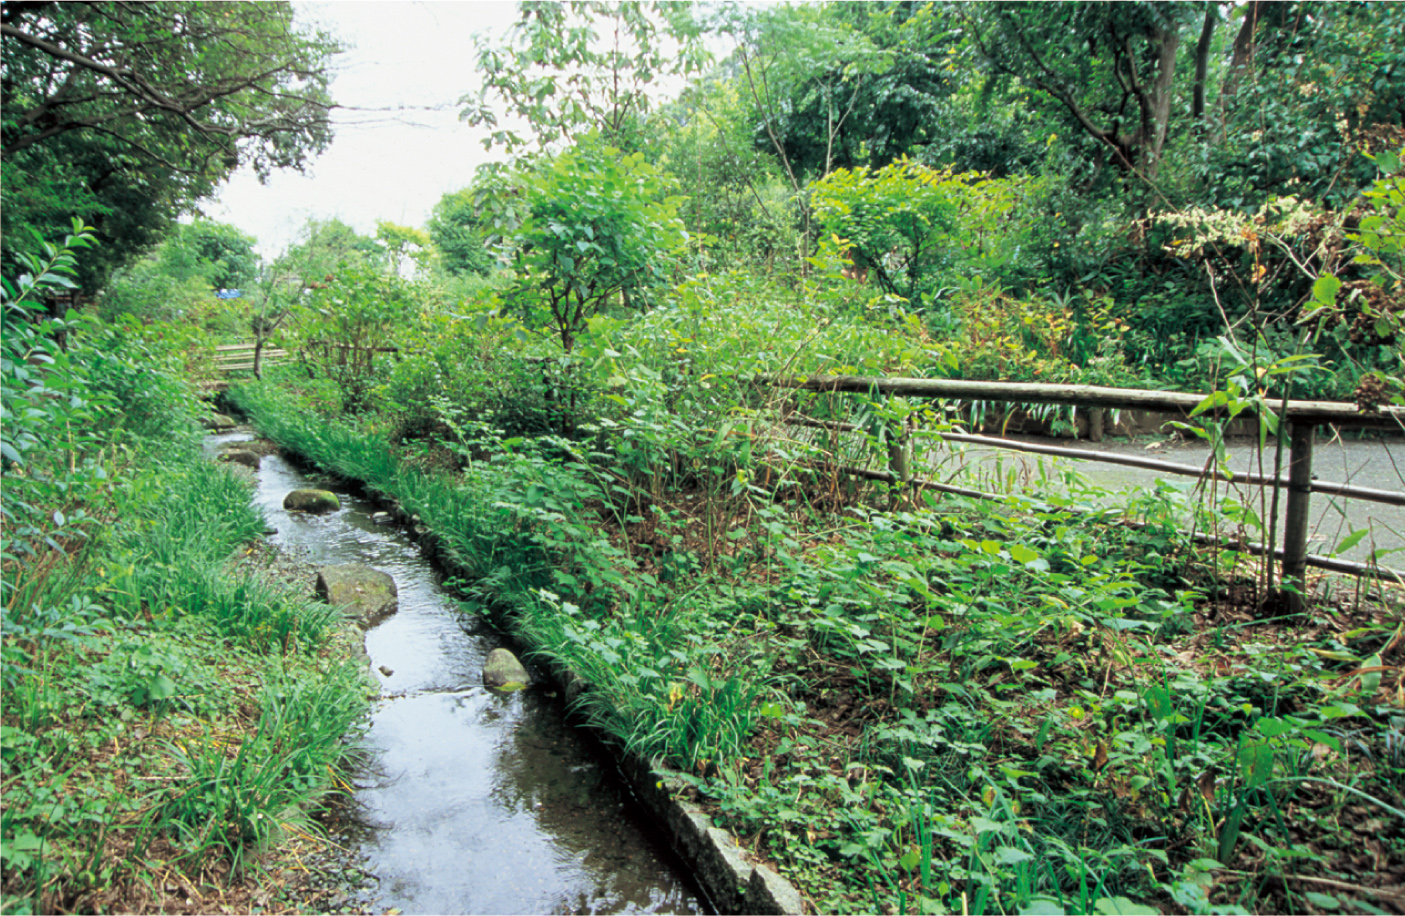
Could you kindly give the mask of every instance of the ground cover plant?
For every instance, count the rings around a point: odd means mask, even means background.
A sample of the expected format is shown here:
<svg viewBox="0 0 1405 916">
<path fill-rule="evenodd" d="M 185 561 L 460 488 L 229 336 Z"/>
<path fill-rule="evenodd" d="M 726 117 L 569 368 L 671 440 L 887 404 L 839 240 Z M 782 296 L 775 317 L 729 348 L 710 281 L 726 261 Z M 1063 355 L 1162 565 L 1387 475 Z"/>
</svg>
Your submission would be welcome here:
<svg viewBox="0 0 1405 916">
<path fill-rule="evenodd" d="M 1185 497 L 1170 488 L 1130 506 L 1139 529 L 1074 479 L 1048 478 L 1048 490 L 993 502 L 869 489 L 837 468 L 888 458 L 884 429 L 917 413 L 941 429 L 941 414 L 918 405 L 763 393 L 746 379 L 773 367 L 895 369 L 924 355 L 909 337 L 873 336 L 873 318 L 849 325 L 842 299 L 828 301 L 821 321 L 792 293 L 725 277 L 690 283 L 676 299 L 629 323 L 597 319 L 575 344 L 573 359 L 541 377 L 533 346 L 463 318 L 439 338 L 459 342 L 477 325 L 501 345 L 491 366 L 436 364 L 445 381 L 425 436 L 405 439 L 400 413 L 312 416 L 299 378 L 235 389 L 233 399 L 275 441 L 336 473 L 368 483 L 430 529 L 473 612 L 491 613 L 522 637 L 544 663 L 589 682 L 576 707 L 627 750 L 681 769 L 698 798 L 755 853 L 798 884 L 818 911 L 952 912 L 1311 911 L 1350 905 L 1387 910 L 1402 849 L 1384 827 L 1402 813 L 1398 654 L 1405 648 L 1400 592 L 1380 586 L 1370 602 L 1345 589 L 1292 617 L 1277 616 L 1231 557 L 1207 564 L 1179 527 Z M 570 423 L 501 430 L 515 402 L 543 404 L 562 377 L 577 387 Z M 778 421 L 793 407 L 859 421 L 846 451 Z"/>
<path fill-rule="evenodd" d="M 80 224 L 66 242 L 28 259 L 30 270 L 5 284 L 3 558 L 3 635 L 0 642 L 0 788 L 0 868 L 5 912 L 238 909 L 252 904 L 250 881 L 263 855 L 289 837 L 308 834 L 319 801 L 339 790 L 366 700 L 364 677 L 333 644 L 343 625 L 338 612 L 233 562 L 262 536 L 264 522 L 251 505 L 247 485 L 203 455 L 190 387 L 170 369 L 177 361 L 127 328 L 107 326 L 72 314 L 58 321 L 38 314 L 39 295 L 68 279 L 89 234 Z"/>
</svg>

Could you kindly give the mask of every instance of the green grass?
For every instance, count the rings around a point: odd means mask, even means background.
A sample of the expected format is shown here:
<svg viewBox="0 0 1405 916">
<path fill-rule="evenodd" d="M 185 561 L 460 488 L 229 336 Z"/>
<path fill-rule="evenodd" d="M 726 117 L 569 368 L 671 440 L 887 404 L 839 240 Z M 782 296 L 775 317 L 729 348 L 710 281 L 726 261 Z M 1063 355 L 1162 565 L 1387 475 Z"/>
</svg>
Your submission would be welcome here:
<svg viewBox="0 0 1405 916">
<path fill-rule="evenodd" d="M 264 528 L 246 487 L 187 442 L 154 446 L 115 480 L 112 523 L 97 530 L 69 556 L 42 553 L 30 563 L 6 568 L 14 586 L 3 618 L 0 771 L 6 802 L 0 826 L 6 913 L 129 905 L 145 895 L 154 871 L 176 867 L 199 881 L 215 862 L 232 875 L 257 864 L 258 856 L 290 830 L 308 830 L 310 814 L 327 792 L 335 791 L 354 745 L 346 741 L 366 705 L 366 687 L 356 672 L 327 653 L 338 618 L 330 609 L 239 571 L 228 561 Z"/>
</svg>

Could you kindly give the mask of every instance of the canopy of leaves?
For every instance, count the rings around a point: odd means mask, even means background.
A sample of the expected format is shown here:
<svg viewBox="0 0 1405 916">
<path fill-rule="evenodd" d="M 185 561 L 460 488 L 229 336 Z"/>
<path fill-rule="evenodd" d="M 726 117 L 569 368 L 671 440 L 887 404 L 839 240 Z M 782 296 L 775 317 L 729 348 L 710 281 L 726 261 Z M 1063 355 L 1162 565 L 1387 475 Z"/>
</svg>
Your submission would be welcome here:
<svg viewBox="0 0 1405 916">
<path fill-rule="evenodd" d="M 374 239 L 360 234 L 352 227 L 337 218 L 327 220 L 309 219 L 302 230 L 299 242 L 288 249 L 278 260 L 279 271 L 299 278 L 304 287 L 317 282 L 331 282 L 325 277 L 347 266 L 358 266 L 370 263 L 378 266 L 384 255 L 384 248 Z"/>
<path fill-rule="evenodd" d="M 486 274 L 492 269 L 495 260 L 489 242 L 491 231 L 484 223 L 477 193 L 472 186 L 443 195 L 432 211 L 427 230 L 437 255 L 440 268 L 451 275 Z"/>
<path fill-rule="evenodd" d="M 1210 128 L 1204 133 L 1203 155 L 1191 161 L 1189 172 L 1198 203 L 1247 208 L 1274 194 L 1295 193 L 1341 205 L 1372 183 L 1376 170 L 1370 159 L 1356 152 L 1386 152 L 1405 143 L 1405 7 L 1399 4 L 1257 3 L 1234 9 L 1230 21 L 1238 21 L 1237 35 L 1218 99 L 1212 97 Z"/>
<path fill-rule="evenodd" d="M 182 315 L 188 318 L 203 305 L 207 308 L 214 303 L 214 289 L 237 289 L 249 287 L 258 278 L 259 260 L 253 249 L 255 240 L 235 227 L 205 219 L 197 219 L 193 223 L 181 224 L 150 254 L 115 271 L 98 298 L 99 313 L 108 318 L 129 313 L 143 320 L 163 319 L 170 320 Z"/>
<path fill-rule="evenodd" d="M 905 298 L 915 307 L 931 304 L 935 294 L 933 283 L 943 271 L 959 264 L 996 261 L 1023 240 L 1010 230 L 1013 210 L 1022 190 L 1020 179 L 987 180 L 974 173 L 953 174 L 949 171 L 932 169 L 904 158 L 879 169 L 838 169 L 811 186 L 815 217 L 828 235 L 822 245 L 831 246 L 887 293 Z"/>
<path fill-rule="evenodd" d="M 950 56 L 956 45 L 956 31 L 923 30 L 920 41 L 912 42 L 906 25 L 913 12 L 911 3 L 832 4 L 785 15 L 757 15 L 747 30 L 747 41 L 739 52 L 749 60 L 751 72 L 757 77 L 755 141 L 762 149 L 777 141 L 797 170 L 812 176 L 825 175 L 831 168 L 880 167 L 930 142 L 941 131 L 943 106 L 954 85 Z"/>
<path fill-rule="evenodd" d="M 1125 171 L 1139 170 L 1154 176 L 1166 138 L 1175 83 L 1178 55 L 1184 35 L 1201 26 L 1191 5 L 1163 3 L 1076 3 L 1030 4 L 998 2 L 955 6 L 983 64 L 995 75 L 1014 78 L 1045 93 L 1081 131 L 1096 139 L 1112 164 Z"/>
<path fill-rule="evenodd" d="M 330 143 L 328 60 L 339 48 L 324 35 L 297 30 L 290 3 L 217 3 L 183 2 L 164 3 L 6 3 L 0 16 L 0 45 L 3 49 L 3 228 L 8 258 L 15 238 L 44 234 L 76 212 L 95 225 L 104 244 L 80 269 L 80 283 L 91 290 L 100 285 L 107 272 L 152 245 L 193 202 L 209 195 L 242 161 L 264 177 L 276 168 L 301 167 Z"/>
<path fill-rule="evenodd" d="M 578 0 L 559 2 L 522 1 L 519 5 L 521 16 L 505 43 L 476 35 L 477 69 L 484 83 L 480 92 L 463 97 L 461 118 L 468 123 L 496 128 L 484 144 L 514 151 L 534 140 L 542 147 L 566 141 L 589 130 L 597 131 L 609 142 L 626 149 L 638 148 L 640 122 L 649 109 L 657 78 L 696 72 L 707 58 L 688 4 L 657 2 Z M 527 137 L 499 125 L 497 103 L 505 104 L 509 115 L 527 122 L 534 136 Z"/>
<path fill-rule="evenodd" d="M 254 249 L 256 239 L 234 226 L 203 218 L 198 218 L 191 223 L 178 225 L 175 231 L 161 247 L 163 261 L 174 272 L 178 268 L 201 273 L 212 287 L 218 289 L 238 289 L 254 281 L 258 275 L 259 259 Z"/>
<path fill-rule="evenodd" d="M 528 326 L 546 326 L 559 335 L 564 350 L 569 352 L 590 318 L 617 297 L 633 307 L 647 305 L 651 291 L 669 280 L 672 257 L 687 240 L 678 212 L 682 198 L 666 196 L 666 177 L 637 153 L 626 155 L 591 136 L 524 178 L 521 197 L 525 216 L 514 235 L 516 281 L 513 298 Z"/>
</svg>

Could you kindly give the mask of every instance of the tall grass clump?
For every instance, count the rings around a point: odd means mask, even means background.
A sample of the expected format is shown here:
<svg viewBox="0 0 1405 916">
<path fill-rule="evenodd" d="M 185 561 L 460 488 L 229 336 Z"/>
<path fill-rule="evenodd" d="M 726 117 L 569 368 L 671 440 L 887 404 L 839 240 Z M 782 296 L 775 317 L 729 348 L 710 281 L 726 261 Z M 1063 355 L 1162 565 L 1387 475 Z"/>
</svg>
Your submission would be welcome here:
<svg viewBox="0 0 1405 916">
<path fill-rule="evenodd" d="M 191 385 L 173 373 L 179 355 L 141 325 L 108 326 L 73 313 L 56 320 L 36 305 L 38 291 L 71 270 L 88 234 L 78 226 L 64 246 L 48 246 L 17 281 L 4 283 L 4 329 L 0 369 L 4 416 L 0 548 L 0 779 L 6 795 L 0 817 L 0 910 L 13 913 L 166 908 L 164 888 L 177 874 L 189 886 L 235 878 L 284 829 L 305 829 L 312 804 L 338 786 L 349 752 L 348 731 L 366 704 L 365 686 L 327 651 L 336 622 L 331 611 L 268 583 L 232 561 L 261 535 L 264 525 L 244 484 L 202 457 Z M 227 758 L 240 764 L 220 770 L 214 761 Z"/>
<path fill-rule="evenodd" d="M 236 868 L 289 832 L 309 832 L 317 829 L 310 816 L 316 804 L 345 784 L 336 774 L 346 771 L 348 754 L 345 739 L 364 710 L 364 677 L 353 660 L 329 667 L 322 678 L 315 680 L 277 669 L 269 674 L 258 697 L 259 714 L 251 729 L 236 735 L 205 732 L 191 738 L 172 740 L 165 745 L 175 772 L 175 789 L 159 794 L 143 826 L 172 835 L 189 856 L 213 850 Z"/>
</svg>

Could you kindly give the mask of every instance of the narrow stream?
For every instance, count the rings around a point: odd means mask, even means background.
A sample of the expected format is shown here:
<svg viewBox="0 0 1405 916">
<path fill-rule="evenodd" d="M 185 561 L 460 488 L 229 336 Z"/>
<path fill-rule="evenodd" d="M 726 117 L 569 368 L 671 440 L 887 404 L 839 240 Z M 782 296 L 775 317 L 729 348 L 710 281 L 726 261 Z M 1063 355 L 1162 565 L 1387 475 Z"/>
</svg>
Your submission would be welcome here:
<svg viewBox="0 0 1405 916">
<path fill-rule="evenodd" d="M 374 524 L 371 505 L 338 490 L 343 509 L 321 518 L 291 514 L 282 509 L 282 498 L 292 489 L 316 485 L 276 454 L 262 458 L 256 496 L 280 548 L 296 550 L 318 565 L 360 562 L 393 575 L 399 590 L 399 611 L 367 632 L 365 645 L 382 690 L 367 732 L 373 761 L 355 793 L 366 827 L 343 841 L 358 844 L 365 868 L 380 880 L 370 905 L 376 912 L 395 907 L 405 913 L 698 913 L 704 907 L 664 847 L 654 839 L 614 769 L 565 718 L 561 702 L 542 686 L 504 696 L 491 693 L 481 683 L 482 662 L 503 641 L 490 627 L 463 613 L 428 562 L 398 528 Z M 250 438 L 235 433 L 211 438 L 214 445 Z"/>
</svg>

